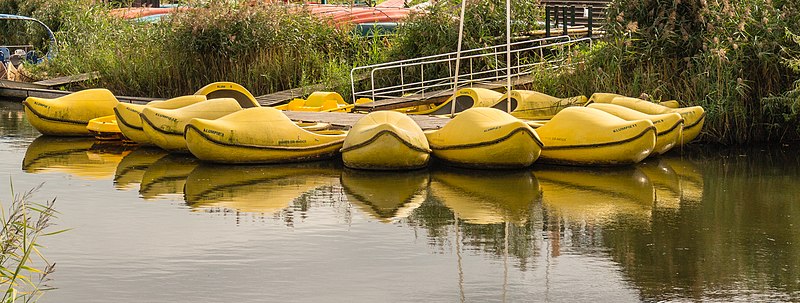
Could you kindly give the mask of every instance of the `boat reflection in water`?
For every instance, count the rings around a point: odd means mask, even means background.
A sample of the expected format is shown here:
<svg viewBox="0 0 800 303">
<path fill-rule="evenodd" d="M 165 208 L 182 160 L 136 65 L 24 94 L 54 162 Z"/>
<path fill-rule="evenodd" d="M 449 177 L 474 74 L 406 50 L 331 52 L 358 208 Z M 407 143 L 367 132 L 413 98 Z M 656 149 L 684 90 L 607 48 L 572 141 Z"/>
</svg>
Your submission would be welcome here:
<svg viewBox="0 0 800 303">
<path fill-rule="evenodd" d="M 220 208 L 237 212 L 258 213 L 274 213 L 287 208 L 292 202 L 315 189 L 326 186 L 338 185 L 340 172 L 337 163 L 329 161 L 278 165 L 244 166 L 220 165 L 203 163 L 195 168 L 186 179 L 184 196 L 186 204 L 195 209 L 206 209 L 215 210 Z"/>
<path fill-rule="evenodd" d="M 674 171 L 678 178 L 679 182 L 679 189 L 681 200 L 684 202 L 699 203 L 703 200 L 704 184 L 704 180 L 703 173 L 698 165 L 692 161 L 678 156 L 671 157 L 662 157 L 660 160 L 670 167 Z"/>
<path fill-rule="evenodd" d="M 27 148 L 22 165 L 22 170 L 28 173 L 47 173 L 52 172 L 65 173 L 83 180 L 107 180 L 113 177 L 118 163 L 130 152 L 127 147 L 119 144 L 101 143 L 96 142 L 94 138 L 78 138 L 39 136 Z"/>
<path fill-rule="evenodd" d="M 182 194 L 187 177 L 192 171 L 196 167 L 200 164 L 200 161 L 190 155 L 182 154 L 169 154 L 162 157 L 150 165 L 144 173 L 141 182 L 139 191 L 140 197 L 146 200 L 150 200 L 167 197 L 178 194 Z"/>
<path fill-rule="evenodd" d="M 391 222 L 396 219 L 408 217 L 412 212 L 424 202 L 428 195 L 429 172 L 425 170 L 403 171 L 364 171 L 348 169 L 344 169 L 341 174 L 341 184 L 347 197 L 348 201 L 365 213 L 385 223 Z"/>
<path fill-rule="evenodd" d="M 116 168 L 114 178 L 114 184 L 117 190 L 131 190 L 141 183 L 144 175 L 147 169 L 158 160 L 167 155 L 167 152 L 157 148 L 139 147 L 122 158 Z"/>
<path fill-rule="evenodd" d="M 538 180 L 528 170 L 516 171 L 480 171 L 449 168 L 445 170 L 438 170 L 431 172 L 430 194 L 455 212 L 459 219 L 472 224 L 491 224 L 507 222 L 519 224 L 526 223 L 531 214 L 532 205 L 541 198 L 541 191 Z"/>
<path fill-rule="evenodd" d="M 560 167 L 545 167 L 537 169 L 534 173 L 538 179 L 543 191 L 543 206 L 548 210 L 557 214 L 557 217 L 574 221 L 585 221 L 602 223 L 610 221 L 621 215 L 637 218 L 650 218 L 655 199 L 655 190 L 651 181 L 640 169 L 632 167 L 627 168 L 587 169 Z"/>
</svg>

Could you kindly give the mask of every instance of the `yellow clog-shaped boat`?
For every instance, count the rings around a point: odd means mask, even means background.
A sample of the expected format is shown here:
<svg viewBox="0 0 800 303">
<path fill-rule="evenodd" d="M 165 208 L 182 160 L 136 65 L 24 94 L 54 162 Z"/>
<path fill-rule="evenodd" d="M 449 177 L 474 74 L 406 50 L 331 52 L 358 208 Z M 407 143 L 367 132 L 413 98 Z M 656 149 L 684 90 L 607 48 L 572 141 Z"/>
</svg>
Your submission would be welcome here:
<svg viewBox="0 0 800 303">
<path fill-rule="evenodd" d="M 86 127 L 91 119 L 114 114 L 113 109 L 118 102 L 116 98 L 108 89 L 88 89 L 53 99 L 29 97 L 23 102 L 27 118 L 33 127 L 43 134 L 57 136 L 87 136 L 92 135 Z"/>
<path fill-rule="evenodd" d="M 567 107 L 574 106 L 583 106 L 587 101 L 586 96 L 579 96 L 568 98 L 559 98 L 535 91 L 521 90 L 511 90 L 511 96 L 512 108 L 511 115 L 521 119 L 534 120 L 543 120 L 550 119 L 561 110 Z M 502 97 L 505 101 L 508 97 L 508 93 Z M 506 110 L 506 108 L 501 106 L 497 109 Z"/>
<path fill-rule="evenodd" d="M 150 140 L 157 146 L 165 150 L 173 152 L 184 152 L 188 151 L 184 137 L 184 130 L 189 121 L 194 118 L 212 119 L 216 119 L 232 113 L 243 110 L 236 100 L 231 98 L 221 98 L 219 99 L 213 99 L 179 108 L 177 109 L 163 109 L 146 107 L 142 111 L 141 117 L 143 121 L 143 129 Z"/>
<path fill-rule="evenodd" d="M 675 113 L 671 113 L 655 115 L 646 114 L 626 107 L 613 104 L 594 103 L 587 106 L 591 108 L 598 109 L 629 121 L 642 120 L 647 120 L 652 121 L 657 131 L 656 145 L 650 156 L 655 156 L 663 154 L 679 144 L 682 137 L 682 133 L 684 118 L 679 114 Z"/>
<path fill-rule="evenodd" d="M 231 98 L 236 100 L 242 108 L 260 107 L 260 105 L 251 92 L 249 91 L 241 85 L 233 82 L 214 82 L 203 87 L 196 92 L 195 95 L 200 95 L 204 96 L 208 99 Z"/>
<path fill-rule="evenodd" d="M 351 168 L 377 170 L 393 170 L 422 168 L 427 165 L 431 151 L 426 137 L 419 125 L 406 115 L 397 112 L 387 111 L 378 111 L 366 115 L 356 122 L 348 133 L 341 150 L 343 160 L 345 165 Z"/>
<path fill-rule="evenodd" d="M 341 173 L 341 184 L 349 202 L 360 208 L 363 212 L 385 223 L 407 217 L 427 199 L 427 189 L 429 181 L 429 173 L 424 170 L 405 172 L 384 172 L 362 171 L 346 169 Z"/>
<path fill-rule="evenodd" d="M 437 198 L 457 214 L 459 219 L 472 224 L 494 224 L 506 222 L 516 224 L 523 224 L 530 218 L 532 206 L 540 200 L 543 195 L 536 177 L 527 170 L 517 171 L 463 171 L 456 169 L 450 169 L 446 171 L 432 171 L 430 187 L 431 195 Z"/>
<path fill-rule="evenodd" d="M 611 103 L 614 98 L 621 97 L 627 97 L 622 95 L 613 93 L 595 93 L 590 96 L 588 103 Z"/>
<path fill-rule="evenodd" d="M 552 119 L 536 129 L 544 145 L 540 159 L 542 163 L 577 165 L 623 165 L 637 163 L 644 159 L 653 151 L 656 141 L 656 132 L 652 122 L 645 120 L 628 121 L 597 109 L 582 107 L 569 107 L 556 114 Z"/>
<path fill-rule="evenodd" d="M 119 128 L 114 115 L 105 116 L 91 119 L 87 125 L 89 132 L 94 135 L 96 139 L 104 141 L 109 140 L 122 140 L 124 136 Z"/>
<path fill-rule="evenodd" d="M 451 113 L 452 102 L 455 102 L 455 108 L 454 113 L 459 113 L 467 109 L 475 107 L 500 107 L 501 98 L 503 94 L 492 90 L 481 88 L 462 88 L 456 92 L 456 94 L 448 98 L 445 102 L 435 105 L 423 105 L 404 108 L 396 110 L 407 114 L 418 115 L 447 115 Z M 502 110 L 505 110 L 505 103 L 502 103 Z"/>
<path fill-rule="evenodd" d="M 297 162 L 329 158 L 335 155 L 342 146 L 347 133 L 340 131 L 324 131 L 312 132 L 299 127 L 280 111 L 270 107 L 260 107 L 243 110 L 216 120 L 194 119 L 186 126 L 186 142 L 191 153 L 202 160 L 223 163 L 274 163 Z"/>
<path fill-rule="evenodd" d="M 442 128 L 438 130 L 425 132 L 434 155 L 447 162 L 457 166 L 480 168 L 517 168 L 529 166 L 539 158 L 543 144 L 536 132 L 529 126 L 516 118 L 500 110 L 492 108 L 472 108 L 463 112 L 450 121 Z"/>
<path fill-rule="evenodd" d="M 623 106 L 648 114 L 655 114 L 678 113 L 685 119 L 684 123 L 682 137 L 678 145 L 684 145 L 695 139 L 700 133 L 705 120 L 706 113 L 701 106 L 697 106 L 682 108 L 672 108 L 636 98 L 622 97 L 617 97 L 612 99 L 609 103 Z M 598 98 L 604 101 L 607 98 Z M 606 102 L 594 101 L 600 103 Z M 592 99 L 595 99 L 593 94 Z"/>
<path fill-rule="evenodd" d="M 294 200 L 300 198 L 308 192 L 318 188 L 338 185 L 339 170 L 330 162 L 315 162 L 284 165 L 256 166 L 227 166 L 204 163 L 196 167 L 186 178 L 184 197 L 186 204 L 195 209 L 202 209 L 213 210 L 222 208 L 239 212 L 269 214 L 278 212 L 290 206 Z"/>
<path fill-rule="evenodd" d="M 346 103 L 343 99 L 341 95 L 335 92 L 315 92 L 310 94 L 307 99 L 295 99 L 286 104 L 277 106 L 275 108 L 280 110 L 295 111 L 318 112 L 348 112 L 352 111 L 353 105 Z"/>
<path fill-rule="evenodd" d="M 161 101 L 152 101 L 146 104 L 118 103 L 114 109 L 115 119 L 120 130 L 125 137 L 139 144 L 146 145 L 153 145 L 149 138 L 144 132 L 141 114 L 143 109 L 147 107 L 166 109 L 175 109 L 205 101 L 206 95 L 188 95 Z"/>
</svg>

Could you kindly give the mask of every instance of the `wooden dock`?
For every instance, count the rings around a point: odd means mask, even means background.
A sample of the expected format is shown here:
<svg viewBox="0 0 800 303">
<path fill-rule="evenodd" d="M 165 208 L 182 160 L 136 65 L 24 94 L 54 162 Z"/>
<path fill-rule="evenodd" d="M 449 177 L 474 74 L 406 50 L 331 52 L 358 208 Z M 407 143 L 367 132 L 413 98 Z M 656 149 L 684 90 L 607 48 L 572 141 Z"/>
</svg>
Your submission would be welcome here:
<svg viewBox="0 0 800 303">
<path fill-rule="evenodd" d="M 255 97 L 257 102 L 262 106 L 273 106 L 281 104 L 292 100 L 296 98 L 300 98 L 313 92 L 318 91 L 325 89 L 325 84 L 314 84 L 316 85 L 311 85 L 287 90 L 259 96 Z"/>
<path fill-rule="evenodd" d="M 20 86 L 12 87 L 0 86 L 0 97 L 8 98 L 23 99 L 28 97 L 47 98 L 58 98 L 73 93 L 72 91 L 55 90 L 46 88 L 24 87 Z M 119 101 L 133 103 L 143 104 L 158 99 L 154 98 L 123 96 L 115 96 Z"/>
<path fill-rule="evenodd" d="M 357 113 L 348 113 L 334 112 L 330 113 L 326 112 L 307 112 L 285 111 L 283 113 L 292 120 L 301 121 L 327 123 L 337 127 L 348 128 L 352 127 L 361 117 L 365 116 L 365 114 Z M 445 125 L 445 124 L 452 119 L 432 116 L 418 115 L 409 115 L 423 130 L 438 129 Z"/>
</svg>

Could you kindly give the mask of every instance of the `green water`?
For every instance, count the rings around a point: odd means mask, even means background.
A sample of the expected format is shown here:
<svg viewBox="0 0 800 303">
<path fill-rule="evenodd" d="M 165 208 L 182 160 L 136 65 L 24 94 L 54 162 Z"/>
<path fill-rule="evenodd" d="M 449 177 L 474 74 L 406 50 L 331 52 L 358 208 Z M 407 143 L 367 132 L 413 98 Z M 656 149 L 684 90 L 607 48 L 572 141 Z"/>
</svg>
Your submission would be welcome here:
<svg viewBox="0 0 800 303">
<path fill-rule="evenodd" d="M 226 166 L 203 164 L 188 156 L 169 155 L 158 150 L 97 143 L 90 139 L 63 139 L 42 137 L 26 123 L 20 104 L 0 101 L 0 179 L 11 180 L 16 191 L 45 183 L 35 196 L 39 201 L 57 197 L 58 228 L 73 228 L 69 232 L 43 239 L 44 253 L 58 264 L 49 284 L 58 289 L 48 292 L 40 302 L 506 302 L 762 301 L 800 301 L 800 186 L 800 149 L 790 146 L 731 149 L 695 147 L 624 169 L 576 169 L 538 166 L 522 171 L 481 172 L 437 166 L 408 173 L 369 173 L 342 168 L 340 160 L 279 166 Z M 10 199 L 10 185 L 0 185 L 0 203 Z"/>
</svg>

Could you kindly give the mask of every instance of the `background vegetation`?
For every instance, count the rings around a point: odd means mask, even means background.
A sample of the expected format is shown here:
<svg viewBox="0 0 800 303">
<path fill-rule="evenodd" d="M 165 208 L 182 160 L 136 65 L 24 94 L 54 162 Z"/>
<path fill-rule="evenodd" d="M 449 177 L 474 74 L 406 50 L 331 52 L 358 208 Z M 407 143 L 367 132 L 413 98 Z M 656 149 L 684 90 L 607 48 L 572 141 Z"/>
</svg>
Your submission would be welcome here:
<svg viewBox="0 0 800 303">
<path fill-rule="evenodd" d="M 38 69 L 53 76 L 98 71 L 103 77 L 97 82 L 84 85 L 107 87 L 119 94 L 165 97 L 191 93 L 207 83 L 224 80 L 242 83 L 257 95 L 322 82 L 333 90 L 349 96 L 349 70 L 354 66 L 449 52 L 456 49 L 459 0 L 438 1 L 424 13 L 414 15 L 391 37 L 367 38 L 354 35 L 349 28 L 337 28 L 303 10 L 281 5 L 250 5 L 213 2 L 157 23 L 129 22 L 110 17 L 106 6 L 87 4 L 90 0 L 0 0 L 0 9 L 33 16 L 51 25 L 61 42 L 60 57 Z M 708 114 L 703 140 L 710 142 L 733 143 L 800 140 L 800 38 L 800 2 L 784 0 L 621 0 L 611 3 L 605 28 L 607 35 L 592 46 L 577 50 L 572 55 L 573 68 L 539 73 L 530 88 L 559 96 L 612 92 L 633 96 L 647 94 L 656 100 L 678 99 L 684 105 L 702 105 Z M 505 2 L 500 0 L 470 0 L 466 14 L 464 49 L 503 44 L 505 31 Z M 514 1 L 513 31 L 524 32 L 541 28 L 542 10 L 534 1 Z"/>
<path fill-rule="evenodd" d="M 635 97 L 645 92 L 655 99 L 678 99 L 684 105 L 701 105 L 706 109 L 708 116 L 703 138 L 707 141 L 726 143 L 741 143 L 759 141 L 785 141 L 799 138 L 797 81 L 800 77 L 797 58 L 800 48 L 793 33 L 800 33 L 800 4 L 795 1 L 717 0 L 632 1 L 614 1 L 608 11 L 607 38 L 581 53 L 577 54 L 577 61 L 585 61 L 574 69 L 555 76 L 544 76 L 533 86 L 554 94 L 590 94 L 594 92 L 614 92 Z"/>
</svg>

